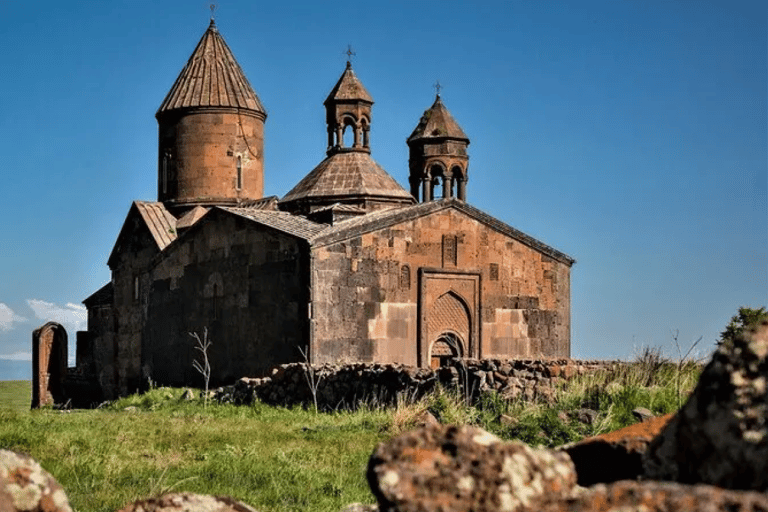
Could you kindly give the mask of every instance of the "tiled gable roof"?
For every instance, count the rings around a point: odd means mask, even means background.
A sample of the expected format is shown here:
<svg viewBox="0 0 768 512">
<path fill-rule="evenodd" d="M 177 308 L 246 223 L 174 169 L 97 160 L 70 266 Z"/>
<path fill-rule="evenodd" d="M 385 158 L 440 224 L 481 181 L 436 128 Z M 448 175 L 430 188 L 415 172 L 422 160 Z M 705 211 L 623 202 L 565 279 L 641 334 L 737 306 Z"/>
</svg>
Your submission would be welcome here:
<svg viewBox="0 0 768 512">
<path fill-rule="evenodd" d="M 144 220 L 158 247 L 161 251 L 177 238 L 176 227 L 176 220 L 165 208 L 162 202 L 150 202 L 136 201 L 135 204 L 139 212 Z"/>
<path fill-rule="evenodd" d="M 114 300 L 114 288 L 111 280 L 98 290 L 82 301 L 82 302 L 87 308 L 91 308 L 97 306 L 111 305 Z"/>
<path fill-rule="evenodd" d="M 198 107 L 231 107 L 250 110 L 266 115 L 263 105 L 248 81 L 231 51 L 220 34 L 212 19 L 211 23 L 159 108 L 157 115 L 171 110 Z"/>
<path fill-rule="evenodd" d="M 448 138 L 465 140 L 469 140 L 467 136 L 444 105 L 438 94 L 432 106 L 424 112 L 417 126 L 407 140 L 410 142 L 417 139 L 430 138 Z"/>
<path fill-rule="evenodd" d="M 134 201 L 116 241 L 115 245 L 109 257 L 108 262 L 110 266 L 115 258 L 123 248 L 122 243 L 124 237 L 128 235 L 127 231 L 130 224 L 129 221 L 132 215 L 138 214 L 147 228 L 159 251 L 163 250 L 172 242 L 177 238 L 176 224 L 176 220 L 165 208 L 162 202 L 156 202 Z"/>
<path fill-rule="evenodd" d="M 256 222 L 293 236 L 307 240 L 328 228 L 326 225 L 313 222 L 302 216 L 295 215 L 281 211 L 272 211 L 248 208 L 226 207 L 219 207 L 220 209 Z"/>
</svg>

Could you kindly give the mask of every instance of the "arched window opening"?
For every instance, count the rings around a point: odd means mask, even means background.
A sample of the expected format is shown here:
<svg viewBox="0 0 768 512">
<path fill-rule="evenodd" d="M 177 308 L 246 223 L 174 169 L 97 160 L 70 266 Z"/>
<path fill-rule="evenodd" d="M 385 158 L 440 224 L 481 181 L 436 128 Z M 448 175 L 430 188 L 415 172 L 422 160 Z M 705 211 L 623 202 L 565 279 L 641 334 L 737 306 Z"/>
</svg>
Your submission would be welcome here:
<svg viewBox="0 0 768 512">
<path fill-rule="evenodd" d="M 242 165 L 241 156 L 238 156 L 236 162 L 237 176 L 237 180 L 236 187 L 238 190 L 242 189 L 242 183 L 243 179 L 242 170 Z"/>
<path fill-rule="evenodd" d="M 166 150 L 163 155 L 162 161 L 161 182 L 161 188 L 163 194 L 167 194 L 168 184 L 168 173 L 169 161 L 170 155 L 168 150 Z"/>
<path fill-rule="evenodd" d="M 343 120 L 342 136 L 341 147 L 345 147 L 350 148 L 356 146 L 359 142 L 357 130 L 353 119 L 348 117 Z"/>
<path fill-rule="evenodd" d="M 435 199 L 439 199 L 443 196 L 443 192 L 442 177 L 436 177 L 432 178 L 431 183 L 431 198 Z"/>
<path fill-rule="evenodd" d="M 369 137 L 370 128 L 369 126 L 364 118 L 361 123 L 362 139 L 362 146 L 368 149 L 370 144 Z"/>
<path fill-rule="evenodd" d="M 434 369 L 450 365 L 452 359 L 463 357 L 463 344 L 459 336 L 455 333 L 448 331 L 441 334 L 433 343 L 430 352 L 430 366 Z"/>
</svg>

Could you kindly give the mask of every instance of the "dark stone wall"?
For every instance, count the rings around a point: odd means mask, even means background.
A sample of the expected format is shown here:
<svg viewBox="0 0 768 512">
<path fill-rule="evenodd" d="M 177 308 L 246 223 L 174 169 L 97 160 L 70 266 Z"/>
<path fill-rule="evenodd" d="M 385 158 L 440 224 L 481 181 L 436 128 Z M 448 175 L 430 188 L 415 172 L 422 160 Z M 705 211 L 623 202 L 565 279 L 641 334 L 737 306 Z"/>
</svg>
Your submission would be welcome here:
<svg viewBox="0 0 768 512">
<path fill-rule="evenodd" d="M 116 255 L 110 262 L 114 292 L 113 331 L 110 333 L 108 321 L 101 324 L 104 329 L 104 337 L 100 340 L 94 340 L 94 344 L 104 347 L 98 357 L 103 359 L 97 365 L 109 372 L 110 367 L 114 369 L 112 377 L 104 374 L 105 381 L 113 380 L 116 385 L 106 393 L 106 397 L 121 396 L 134 392 L 146 385 L 146 379 L 141 370 L 141 346 L 142 327 L 147 306 L 149 285 L 148 268 L 159 250 L 155 241 L 135 208 L 129 214 L 120 239 L 120 245 L 116 245 Z M 111 335 L 115 337 L 112 350 L 108 349 Z"/>
<path fill-rule="evenodd" d="M 203 377 L 193 366 L 193 361 L 202 359 L 202 353 L 195 349 L 196 341 L 189 333 L 197 333 L 202 339 L 205 329 L 212 344 L 208 352 L 212 370 L 211 385 L 232 382 L 243 375 L 261 375 L 277 364 L 301 360 L 299 348 L 306 345 L 308 337 L 308 311 L 307 250 L 302 242 L 292 237 L 214 209 L 172 247 L 151 273 L 151 290 L 143 336 L 142 365 L 154 382 L 166 385 L 203 385 Z"/>
</svg>

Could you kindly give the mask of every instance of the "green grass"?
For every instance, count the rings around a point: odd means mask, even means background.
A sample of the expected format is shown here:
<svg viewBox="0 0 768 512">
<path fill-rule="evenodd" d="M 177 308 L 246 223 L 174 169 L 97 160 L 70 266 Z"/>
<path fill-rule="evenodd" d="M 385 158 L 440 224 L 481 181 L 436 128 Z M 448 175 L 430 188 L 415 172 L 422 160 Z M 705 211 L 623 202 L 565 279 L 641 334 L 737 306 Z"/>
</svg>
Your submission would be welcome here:
<svg viewBox="0 0 768 512">
<path fill-rule="evenodd" d="M 232 496 L 262 511 L 338 511 L 351 502 L 374 503 L 364 476 L 367 461 L 376 444 L 414 426 L 420 414 L 427 410 L 444 423 L 476 424 L 506 439 L 518 439 L 533 445 L 556 446 L 634 423 L 630 410 L 642 406 L 658 414 L 674 411 L 694 386 L 700 370 L 698 366 L 640 362 L 622 369 L 580 377 L 559 388 L 552 403 L 505 402 L 494 394 L 484 395 L 478 406 L 467 406 L 461 393 L 442 389 L 416 403 L 401 402 L 395 409 L 362 408 L 356 412 L 316 413 L 299 408 L 288 409 L 263 405 L 239 406 L 180 401 L 181 389 L 160 388 L 115 402 L 104 409 L 61 412 L 50 409 L 29 411 L 29 383 L 0 383 L 0 396 L 14 407 L 0 407 L 0 448 L 23 451 L 35 457 L 65 487 L 76 512 L 113 511 L 137 499 L 172 490 Z M 580 423 L 568 413 L 585 406 L 598 411 L 598 419 L 592 426 Z M 514 421 L 500 422 L 501 414 L 512 417 Z"/>
<path fill-rule="evenodd" d="M 28 410 L 31 405 L 31 381 L 0 381 L 0 409 L 8 409 L 18 411 Z"/>
<path fill-rule="evenodd" d="M 76 511 L 113 511 L 136 499 L 171 490 L 233 496 L 263 511 L 337 511 L 353 501 L 374 502 L 364 478 L 367 460 L 376 443 L 385 436 L 386 414 L 375 411 L 316 415 L 306 410 L 268 407 L 260 404 L 250 407 L 179 402 L 180 389 L 159 388 L 145 395 L 122 400 L 103 410 L 60 412 L 48 409 L 22 412 L 0 409 L 0 447 L 30 453 L 64 486 Z M 134 411 L 124 411 L 129 406 L 137 407 Z"/>
</svg>

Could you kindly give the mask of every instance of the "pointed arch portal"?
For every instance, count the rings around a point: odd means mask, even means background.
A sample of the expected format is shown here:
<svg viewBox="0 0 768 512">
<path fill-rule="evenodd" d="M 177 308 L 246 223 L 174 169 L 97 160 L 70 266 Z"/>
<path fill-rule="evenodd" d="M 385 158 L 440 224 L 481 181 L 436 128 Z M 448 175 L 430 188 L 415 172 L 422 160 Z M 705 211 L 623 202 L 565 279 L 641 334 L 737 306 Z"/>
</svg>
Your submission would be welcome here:
<svg viewBox="0 0 768 512">
<path fill-rule="evenodd" d="M 419 324 L 417 344 L 418 363 L 419 367 L 432 367 L 444 365 L 453 357 L 480 358 L 480 274 L 461 271 L 452 271 L 445 269 L 434 269 L 420 268 L 419 273 Z"/>
</svg>

